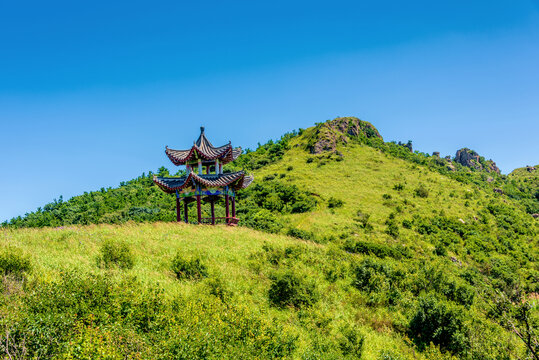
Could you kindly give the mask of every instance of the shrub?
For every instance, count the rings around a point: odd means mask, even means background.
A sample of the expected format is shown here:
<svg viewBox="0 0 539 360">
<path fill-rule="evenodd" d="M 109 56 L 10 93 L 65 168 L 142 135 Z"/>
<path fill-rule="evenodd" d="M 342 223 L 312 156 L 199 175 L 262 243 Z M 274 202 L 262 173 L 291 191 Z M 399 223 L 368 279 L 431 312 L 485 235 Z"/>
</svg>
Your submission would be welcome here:
<svg viewBox="0 0 539 360">
<path fill-rule="evenodd" d="M 429 195 L 429 193 L 428 189 L 423 185 L 419 185 L 415 190 L 415 195 L 422 198 L 427 198 Z"/>
<path fill-rule="evenodd" d="M 404 184 L 400 183 L 394 185 L 393 190 L 400 191 L 404 190 L 405 186 Z"/>
<path fill-rule="evenodd" d="M 381 258 L 390 257 L 400 259 L 403 257 L 409 257 L 408 251 L 403 248 L 398 248 L 395 246 L 393 247 L 383 244 L 376 243 L 364 241 L 356 241 L 349 239 L 346 243 L 345 241 L 344 249 L 349 252 L 356 253 L 360 253 L 368 255 L 374 255 Z"/>
<path fill-rule="evenodd" d="M 254 229 L 263 231 L 271 233 L 278 233 L 281 227 L 278 222 L 277 217 L 273 213 L 268 210 L 264 209 L 260 209 L 259 211 L 253 213 L 249 213 L 242 222 L 245 225 Z"/>
<path fill-rule="evenodd" d="M 232 295 L 230 291 L 228 289 L 224 281 L 219 277 L 211 277 L 207 282 L 207 284 L 210 294 L 215 296 L 219 298 L 222 302 L 226 302 L 230 297 Z"/>
<path fill-rule="evenodd" d="M 337 199 L 333 197 L 330 197 L 328 200 L 328 208 L 338 208 L 343 207 L 344 203 L 344 201 L 340 199 Z"/>
<path fill-rule="evenodd" d="M 358 210 L 354 219 L 357 223 L 358 222 L 361 227 L 367 231 L 371 231 L 373 228 L 373 227 L 369 222 L 370 214 L 363 213 L 361 210 Z"/>
<path fill-rule="evenodd" d="M 460 354 L 465 352 L 469 346 L 469 339 L 464 322 L 464 315 L 461 310 L 451 306 L 445 302 L 437 300 L 434 296 L 430 295 L 420 299 L 417 309 L 410 322 L 409 327 L 409 333 L 422 348 L 431 342 L 439 346 L 456 354 Z"/>
<path fill-rule="evenodd" d="M 28 255 L 24 254 L 21 250 L 16 248 L 9 247 L 0 250 L 0 272 L 4 275 L 12 275 L 18 278 L 23 277 L 25 273 L 29 273 L 32 267 L 30 259 Z"/>
<path fill-rule="evenodd" d="M 442 244 L 436 244 L 435 247 L 434 253 L 439 256 L 447 256 L 447 251 L 446 247 Z"/>
<path fill-rule="evenodd" d="M 351 356 L 355 358 L 360 359 L 362 354 L 364 342 L 364 337 L 359 330 L 357 326 L 352 326 L 348 325 L 341 328 L 341 333 L 342 337 L 339 342 L 340 348 L 344 356 Z"/>
<path fill-rule="evenodd" d="M 402 221 L 402 226 L 407 229 L 411 229 L 412 227 L 412 222 L 409 220 L 406 219 Z"/>
<path fill-rule="evenodd" d="M 382 195 L 383 199 L 388 200 L 389 200 L 393 197 L 389 194 L 384 194 Z"/>
<path fill-rule="evenodd" d="M 100 251 L 100 255 L 97 260 L 98 266 L 107 268 L 118 267 L 122 269 L 131 269 L 134 264 L 134 256 L 131 251 L 127 243 L 120 241 L 105 240 L 101 246 Z"/>
<path fill-rule="evenodd" d="M 296 228 L 291 228 L 287 230 L 287 235 L 293 237 L 306 240 L 310 240 L 314 238 L 314 234 L 311 232 L 304 230 L 303 230 Z"/>
<path fill-rule="evenodd" d="M 317 292 L 315 283 L 307 280 L 303 277 L 291 271 L 287 271 L 287 272 L 276 275 L 273 280 L 268 293 L 269 299 L 272 304 L 279 307 L 291 306 L 299 308 L 300 307 L 308 307 L 317 302 L 319 296 Z"/>
<path fill-rule="evenodd" d="M 174 258 L 173 258 L 171 266 L 171 270 L 175 273 L 176 277 L 181 280 L 184 279 L 197 280 L 208 276 L 207 267 L 202 262 L 199 257 L 185 258 L 178 252 Z"/>
<path fill-rule="evenodd" d="M 396 239 L 399 235 L 399 228 L 394 219 L 388 219 L 386 222 L 387 227 L 386 232 L 389 235 Z"/>
</svg>

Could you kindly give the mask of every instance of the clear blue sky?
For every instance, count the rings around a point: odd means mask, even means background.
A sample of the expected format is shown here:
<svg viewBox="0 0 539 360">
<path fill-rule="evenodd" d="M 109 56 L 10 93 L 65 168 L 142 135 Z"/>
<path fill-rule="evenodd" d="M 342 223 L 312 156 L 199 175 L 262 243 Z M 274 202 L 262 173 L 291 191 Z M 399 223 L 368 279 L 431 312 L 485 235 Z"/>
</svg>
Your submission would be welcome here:
<svg viewBox="0 0 539 360">
<path fill-rule="evenodd" d="M 190 145 L 198 134 L 199 125 L 206 125 L 208 138 L 218 144 L 231 140 L 234 144 L 252 148 L 287 131 L 339 116 L 353 115 L 373 123 L 387 140 L 413 141 L 415 150 L 453 155 L 458 148 L 467 146 L 496 161 L 504 173 L 525 165 L 539 163 L 539 4 L 538 0 L 484 1 L 274 1 L 105 1 L 20 1 L 0 1 L 0 221 L 32 211 L 62 194 L 65 199 L 83 192 L 111 186 L 162 166 L 173 167 L 163 152 L 165 144 L 179 149 Z"/>
</svg>

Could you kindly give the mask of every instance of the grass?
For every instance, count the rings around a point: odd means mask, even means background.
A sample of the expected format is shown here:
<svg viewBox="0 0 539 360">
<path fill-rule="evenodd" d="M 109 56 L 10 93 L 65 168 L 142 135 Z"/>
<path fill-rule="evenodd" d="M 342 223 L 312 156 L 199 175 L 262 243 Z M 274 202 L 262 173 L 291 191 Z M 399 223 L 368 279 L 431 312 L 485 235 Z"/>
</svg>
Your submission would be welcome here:
<svg viewBox="0 0 539 360">
<path fill-rule="evenodd" d="M 159 285 L 168 299 L 183 297 L 195 299 L 208 296 L 206 280 L 198 281 L 178 281 L 171 269 L 170 263 L 176 254 L 197 254 L 207 266 L 211 277 L 219 276 L 224 282 L 235 304 L 241 304 L 265 320 L 281 324 L 288 332 L 298 337 L 297 347 L 291 358 L 301 358 L 310 351 L 316 354 L 314 343 L 317 337 L 330 334 L 339 339 L 339 328 L 350 322 L 360 323 L 360 331 L 365 340 L 363 351 L 365 359 L 377 359 L 381 351 L 390 347 L 406 355 L 413 352 L 403 337 L 384 324 L 389 314 L 382 308 L 374 311 L 365 309 L 359 294 L 354 292 L 343 279 L 333 283 L 326 280 L 320 270 L 320 266 L 327 265 L 333 247 L 304 241 L 280 235 L 271 235 L 244 228 L 199 226 L 167 223 L 139 224 L 130 223 L 122 226 L 106 225 L 95 225 L 60 228 L 4 230 L 0 232 L 2 244 L 20 249 L 30 256 L 34 269 L 27 277 L 26 282 L 43 281 L 49 282 L 58 281 L 70 268 L 82 273 L 98 273 L 124 277 L 134 276 L 147 286 Z M 289 308 L 281 309 L 270 305 L 268 297 L 272 274 L 282 267 L 309 274 L 316 282 L 323 297 L 308 311 Z M 109 270 L 98 267 L 96 261 L 103 243 L 110 240 L 128 243 L 134 256 L 134 267 L 129 270 Z M 261 263 L 268 249 L 299 249 L 297 258 L 281 259 L 279 265 L 271 266 Z M 351 255 L 339 253 L 349 259 Z"/>
<path fill-rule="evenodd" d="M 294 171 L 287 172 L 286 181 L 308 190 L 325 200 L 333 198 L 345 201 L 343 208 L 330 208 L 321 205 L 315 212 L 287 215 L 287 221 L 300 228 L 328 235 L 344 231 L 354 225 L 354 218 L 358 210 L 371 215 L 370 219 L 377 233 L 386 241 L 390 241 L 389 236 L 384 236 L 385 223 L 391 213 L 396 212 L 399 205 L 402 211 L 398 216 L 399 220 L 408 219 L 415 215 L 424 216 L 432 216 L 433 212 L 443 211 L 446 215 L 460 218 L 466 221 L 472 220 L 481 204 L 493 199 L 495 195 L 479 191 L 472 185 L 466 185 L 406 161 L 392 157 L 365 145 L 351 144 L 337 148 L 343 155 L 343 161 L 326 161 L 325 165 L 319 166 L 318 160 L 308 163 L 307 159 L 314 156 L 307 153 L 301 147 L 301 138 L 292 139 L 291 148 L 285 155 L 280 163 L 270 165 L 255 172 L 257 180 L 271 174 L 284 172 L 282 170 L 292 165 Z M 415 195 L 415 189 L 423 185 L 429 190 L 430 197 L 422 198 Z M 413 232 L 404 230 L 403 238 L 414 236 Z M 404 189 L 400 191 L 393 189 L 396 184 L 404 184 Z M 384 201 L 383 194 L 391 194 L 392 201 Z M 466 199 L 467 194 L 472 194 L 472 200 Z M 473 205 L 466 206 L 466 200 Z"/>
</svg>

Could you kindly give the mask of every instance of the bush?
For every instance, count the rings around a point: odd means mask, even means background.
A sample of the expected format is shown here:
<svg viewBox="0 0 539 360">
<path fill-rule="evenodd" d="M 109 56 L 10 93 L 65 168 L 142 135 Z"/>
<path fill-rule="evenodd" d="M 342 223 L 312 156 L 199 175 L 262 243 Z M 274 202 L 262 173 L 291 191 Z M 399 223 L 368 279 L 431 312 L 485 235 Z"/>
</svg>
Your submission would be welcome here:
<svg viewBox="0 0 539 360">
<path fill-rule="evenodd" d="M 225 302 L 229 299 L 232 294 L 228 289 L 224 281 L 219 277 L 211 277 L 207 282 L 207 284 L 210 294 L 215 296 L 219 298 L 222 302 Z"/>
<path fill-rule="evenodd" d="M 387 227 L 386 232 L 387 234 L 391 236 L 395 239 L 397 239 L 399 235 L 399 228 L 394 219 L 388 219 L 386 222 Z"/>
<path fill-rule="evenodd" d="M 0 273 L 4 275 L 10 275 L 14 276 L 18 278 L 22 278 L 25 273 L 29 273 L 31 270 L 31 262 L 29 256 L 23 253 L 20 249 L 14 248 L 8 247 L 10 248 L 5 248 L 0 251 Z"/>
<path fill-rule="evenodd" d="M 456 354 L 464 353 L 468 349 L 469 345 L 467 330 L 464 324 L 464 314 L 461 310 L 437 299 L 431 295 L 420 299 L 417 309 L 409 324 L 409 333 L 421 347 L 425 347 L 431 342 L 439 346 L 443 349 L 448 350 Z"/>
<path fill-rule="evenodd" d="M 400 183 L 394 185 L 393 190 L 400 191 L 404 190 L 405 186 L 404 184 Z"/>
<path fill-rule="evenodd" d="M 314 238 L 314 234 L 311 232 L 304 230 L 303 230 L 296 228 L 291 228 L 287 230 L 287 235 L 293 237 L 306 240 L 311 240 Z"/>
<path fill-rule="evenodd" d="M 105 240 L 101 246 L 100 251 L 100 255 L 97 260 L 98 266 L 107 268 L 118 267 L 122 269 L 131 269 L 134 264 L 134 256 L 131 251 L 127 243 L 119 241 Z"/>
<path fill-rule="evenodd" d="M 393 258 L 400 259 L 403 257 L 410 257 L 408 251 L 405 251 L 405 248 L 398 248 L 395 246 L 393 247 L 383 244 L 376 243 L 364 241 L 355 241 L 350 239 L 345 242 L 344 249 L 349 252 L 356 253 L 360 253 L 368 255 L 374 255 L 381 258 L 391 257 Z"/>
<path fill-rule="evenodd" d="M 281 227 L 278 222 L 277 217 L 273 213 L 265 209 L 261 209 L 254 213 L 248 213 L 243 221 L 243 225 L 250 227 L 254 229 L 263 231 L 271 233 L 278 233 Z"/>
<path fill-rule="evenodd" d="M 328 208 L 338 208 L 343 207 L 344 203 L 344 201 L 340 199 L 337 199 L 333 197 L 330 197 L 328 200 Z"/>
<path fill-rule="evenodd" d="M 342 337 L 339 342 L 340 348 L 344 356 L 351 356 L 355 358 L 360 359 L 362 354 L 364 342 L 364 337 L 359 330 L 357 326 L 353 326 L 347 325 L 341 329 L 341 333 Z"/>
<path fill-rule="evenodd" d="M 426 198 L 429 196 L 429 192 L 427 188 L 423 185 L 421 185 L 415 189 L 415 195 L 422 198 Z"/>
<path fill-rule="evenodd" d="M 291 271 L 287 271 L 274 277 L 268 293 L 269 299 L 272 304 L 279 307 L 291 306 L 299 308 L 300 307 L 308 307 L 317 302 L 319 296 L 317 292 L 315 283 L 304 278 Z"/>
<path fill-rule="evenodd" d="M 361 210 L 358 210 L 354 219 L 354 221 L 358 222 L 361 227 L 367 231 L 372 231 L 373 227 L 369 222 L 370 214 L 363 213 Z"/>
<path fill-rule="evenodd" d="M 199 257 L 185 258 L 179 253 L 173 258 L 171 268 L 174 273 L 175 273 L 177 278 L 181 280 L 184 279 L 197 280 L 208 276 L 207 267 L 204 265 Z"/>
</svg>

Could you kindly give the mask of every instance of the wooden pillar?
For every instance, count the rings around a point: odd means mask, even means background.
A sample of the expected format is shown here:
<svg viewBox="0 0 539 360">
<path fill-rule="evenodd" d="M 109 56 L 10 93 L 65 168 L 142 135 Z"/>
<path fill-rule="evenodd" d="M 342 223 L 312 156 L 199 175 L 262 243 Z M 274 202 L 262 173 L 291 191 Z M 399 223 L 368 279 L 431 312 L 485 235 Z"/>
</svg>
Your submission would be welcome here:
<svg viewBox="0 0 539 360">
<path fill-rule="evenodd" d="M 206 174 L 209 174 L 210 172 L 210 166 L 208 166 L 210 165 L 206 166 Z"/>
<path fill-rule="evenodd" d="M 236 217 L 235 204 L 235 196 L 232 196 L 232 217 L 236 218 L 234 217 Z"/>
<path fill-rule="evenodd" d="M 229 214 L 230 216 L 229 209 L 229 197 L 228 193 L 225 193 L 225 199 L 226 217 L 226 224 L 230 223 L 229 222 Z"/>
<path fill-rule="evenodd" d="M 197 212 L 198 222 L 200 225 L 201 221 L 201 195 L 199 194 L 196 195 L 197 201 Z"/>
<path fill-rule="evenodd" d="M 176 208 L 177 218 L 177 222 L 180 222 L 181 220 L 180 205 L 180 201 L 178 192 L 176 190 Z"/>
<path fill-rule="evenodd" d="M 186 200 L 188 199 L 184 199 L 184 219 L 185 223 L 188 223 L 188 204 Z"/>
<path fill-rule="evenodd" d="M 213 200 L 210 202 L 211 206 L 211 211 L 212 225 L 215 225 L 215 211 L 214 202 Z"/>
<path fill-rule="evenodd" d="M 202 161 L 200 158 L 198 161 L 198 174 L 201 175 L 203 174 L 202 165 Z"/>
<path fill-rule="evenodd" d="M 215 162 L 215 174 L 219 174 L 219 169 L 220 165 L 219 163 L 219 159 L 216 159 Z"/>
<path fill-rule="evenodd" d="M 219 165 L 219 174 L 222 174 L 222 166 L 224 165 L 220 164 Z"/>
</svg>

